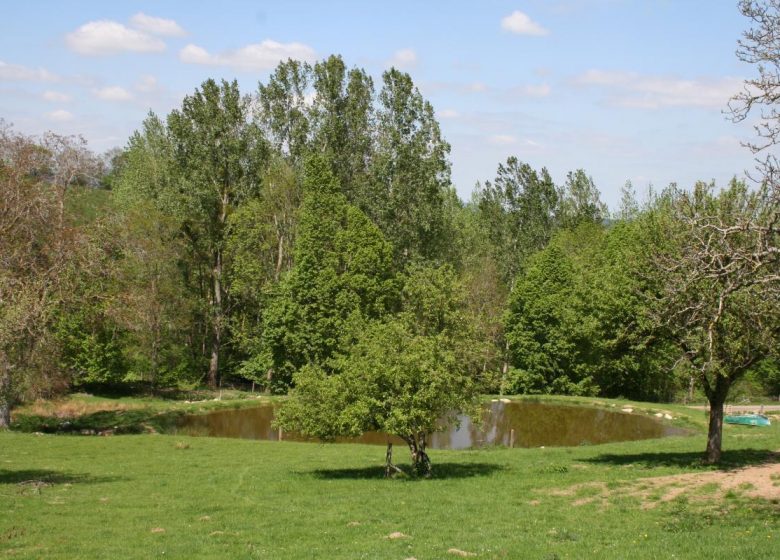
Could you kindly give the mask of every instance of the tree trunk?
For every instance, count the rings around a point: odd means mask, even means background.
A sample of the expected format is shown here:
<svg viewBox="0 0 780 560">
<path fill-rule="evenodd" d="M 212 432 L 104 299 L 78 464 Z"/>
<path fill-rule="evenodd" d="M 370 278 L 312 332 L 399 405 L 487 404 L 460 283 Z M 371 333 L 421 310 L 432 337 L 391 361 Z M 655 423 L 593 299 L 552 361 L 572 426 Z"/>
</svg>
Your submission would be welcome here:
<svg viewBox="0 0 780 560">
<path fill-rule="evenodd" d="M 430 460 L 426 452 L 426 433 L 420 433 L 404 438 L 409 447 L 411 456 L 413 473 L 418 476 L 422 476 L 426 478 L 430 477 L 432 473 L 432 468 Z"/>
<path fill-rule="evenodd" d="M 723 403 L 715 403 L 710 400 L 710 412 L 708 436 L 706 452 L 706 462 L 710 464 L 715 464 L 720 462 L 722 446 L 722 438 L 723 414 L 724 408 Z"/>
<path fill-rule="evenodd" d="M 217 250 L 216 255 L 215 264 L 212 273 L 213 294 L 212 307 L 212 335 L 211 356 L 208 375 L 208 384 L 211 389 L 217 389 L 218 381 L 219 358 L 221 342 L 222 308 L 222 289 L 221 285 L 222 263 L 222 259 L 221 250 Z"/>
<path fill-rule="evenodd" d="M 710 388 L 709 384 L 705 384 L 705 388 L 710 406 L 710 413 L 708 435 L 705 461 L 709 464 L 715 464 L 720 463 L 722 447 L 722 434 L 724 411 L 724 405 L 730 385 L 731 380 L 727 377 L 718 375 L 714 388 Z"/>
<path fill-rule="evenodd" d="M 5 396 L 0 396 L 0 430 L 9 428 L 11 420 L 10 417 L 10 404 Z"/>
<path fill-rule="evenodd" d="M 11 378 L 8 364 L 2 362 L 3 358 L 0 354 L 0 429 L 6 429 L 10 426 L 11 396 Z"/>
<path fill-rule="evenodd" d="M 393 446 L 392 442 L 388 441 L 387 446 L 386 456 L 385 471 L 385 478 L 391 478 L 394 473 L 401 473 L 403 472 L 400 468 L 393 464 L 392 459 L 393 449 L 392 451 Z"/>
<path fill-rule="evenodd" d="M 508 359 L 509 355 L 509 342 L 505 340 L 505 350 L 503 363 L 502 370 L 502 375 L 500 383 L 500 391 L 499 389 L 500 396 L 503 396 L 506 386 L 507 378 L 509 367 L 509 363 Z"/>
</svg>

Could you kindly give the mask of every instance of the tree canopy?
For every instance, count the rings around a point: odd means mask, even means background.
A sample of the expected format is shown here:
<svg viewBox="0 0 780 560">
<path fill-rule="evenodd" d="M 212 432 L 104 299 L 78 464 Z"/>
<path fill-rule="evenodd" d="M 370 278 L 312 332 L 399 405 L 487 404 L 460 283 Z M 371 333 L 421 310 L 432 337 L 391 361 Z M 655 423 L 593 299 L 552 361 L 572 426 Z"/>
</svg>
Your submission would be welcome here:
<svg viewBox="0 0 780 560">
<path fill-rule="evenodd" d="M 409 447 L 415 472 L 430 473 L 426 438 L 473 406 L 478 393 L 558 393 L 669 401 L 705 392 L 713 411 L 708 455 L 714 462 L 719 455 L 721 406 L 733 384 L 749 374 L 776 388 L 778 304 L 778 192 L 776 176 L 777 1 L 744 1 L 739 4 L 754 26 L 743 38 L 738 56 L 760 68 L 733 101 L 733 119 L 758 116 L 757 140 L 751 146 L 760 161 L 756 184 L 695 185 L 690 192 L 671 187 L 640 202 L 630 181 L 624 185 L 620 210 L 611 216 L 592 177 L 582 168 L 570 172 L 557 184 L 551 173 L 510 155 L 465 203 L 451 184 L 450 148 L 431 105 L 408 74 L 391 67 L 378 80 L 335 55 L 313 63 L 285 60 L 252 92 L 241 92 L 237 82 L 206 80 L 166 116 L 148 115 L 124 148 L 98 157 L 82 138 L 48 133 L 39 138 L 24 137 L 0 122 L 0 423 L 8 424 L 11 406 L 44 391 L 99 384 L 158 391 L 165 387 L 236 385 L 290 396 L 278 420 L 284 428 L 327 439 L 376 429 L 400 437 Z"/>
</svg>

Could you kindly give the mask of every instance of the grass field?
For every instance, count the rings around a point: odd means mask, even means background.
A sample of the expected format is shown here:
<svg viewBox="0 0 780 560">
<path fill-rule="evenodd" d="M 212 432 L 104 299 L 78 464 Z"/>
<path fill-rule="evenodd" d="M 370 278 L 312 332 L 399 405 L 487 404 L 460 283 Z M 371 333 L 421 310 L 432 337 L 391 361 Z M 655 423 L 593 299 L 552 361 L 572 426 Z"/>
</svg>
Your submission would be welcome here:
<svg viewBox="0 0 780 560">
<path fill-rule="evenodd" d="M 431 451 L 435 477 L 429 480 L 382 479 L 383 447 L 352 445 L 329 445 L 200 438 L 152 434 L 98 437 L 0 432 L 0 556 L 10 558 L 121 558 L 418 559 L 477 558 L 540 559 L 573 558 L 657 559 L 662 558 L 753 559 L 776 558 L 780 549 L 780 506 L 777 499 L 754 498 L 758 486 L 748 481 L 730 488 L 731 470 L 723 479 L 722 468 L 756 467 L 772 493 L 780 486 L 780 463 L 760 467 L 780 445 L 778 421 L 766 429 L 725 426 L 725 465 L 718 471 L 699 462 L 704 445 L 702 412 L 691 412 L 686 424 L 697 430 L 691 437 L 569 448 Z M 687 414 L 681 407 L 672 407 L 675 417 Z"/>
</svg>

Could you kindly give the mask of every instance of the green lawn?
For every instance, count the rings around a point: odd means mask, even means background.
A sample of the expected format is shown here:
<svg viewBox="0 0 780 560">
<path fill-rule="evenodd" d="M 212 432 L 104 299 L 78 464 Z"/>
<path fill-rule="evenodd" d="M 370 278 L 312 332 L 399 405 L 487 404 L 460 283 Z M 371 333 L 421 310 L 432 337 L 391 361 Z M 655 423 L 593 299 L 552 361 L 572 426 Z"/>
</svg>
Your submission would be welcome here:
<svg viewBox="0 0 780 560">
<path fill-rule="evenodd" d="M 200 438 L 151 434 L 104 437 L 0 432 L 0 556 L 11 558 L 131 558 L 408 559 L 455 559 L 472 552 L 474 558 L 543 559 L 566 558 L 725 558 L 775 558 L 780 545 L 780 504 L 746 497 L 739 489 L 717 499 L 705 499 L 714 488 L 706 485 L 665 503 L 652 490 L 642 494 L 641 478 L 713 470 L 698 463 L 705 441 L 701 431 L 692 437 L 570 448 L 431 451 L 436 476 L 431 480 L 381 479 L 384 448 L 371 446 L 307 444 Z M 727 426 L 725 430 L 725 463 L 730 467 L 762 463 L 770 450 L 780 449 L 780 428 L 777 421 L 768 429 Z M 688 425 L 701 426 L 704 415 L 693 412 Z M 397 462 L 407 457 L 397 448 Z M 780 485 L 780 463 L 775 480 Z"/>
</svg>

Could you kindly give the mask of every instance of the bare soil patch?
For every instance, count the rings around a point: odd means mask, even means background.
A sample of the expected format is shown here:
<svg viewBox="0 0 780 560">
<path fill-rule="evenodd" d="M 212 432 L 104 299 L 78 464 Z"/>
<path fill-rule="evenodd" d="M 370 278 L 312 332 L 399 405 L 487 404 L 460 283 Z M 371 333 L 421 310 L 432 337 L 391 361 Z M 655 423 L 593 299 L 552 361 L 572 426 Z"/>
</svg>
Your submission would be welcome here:
<svg viewBox="0 0 780 560">
<path fill-rule="evenodd" d="M 573 497 L 572 505 L 580 506 L 592 503 L 598 503 L 608 507 L 610 498 L 627 497 L 639 497 L 644 509 L 650 509 L 661 503 L 668 502 L 682 496 L 692 500 L 703 501 L 721 498 L 729 492 L 745 497 L 780 502 L 780 452 L 774 452 L 766 463 L 724 471 L 707 472 L 643 478 L 612 488 L 601 482 L 591 482 L 546 492 L 552 496 Z"/>
</svg>

